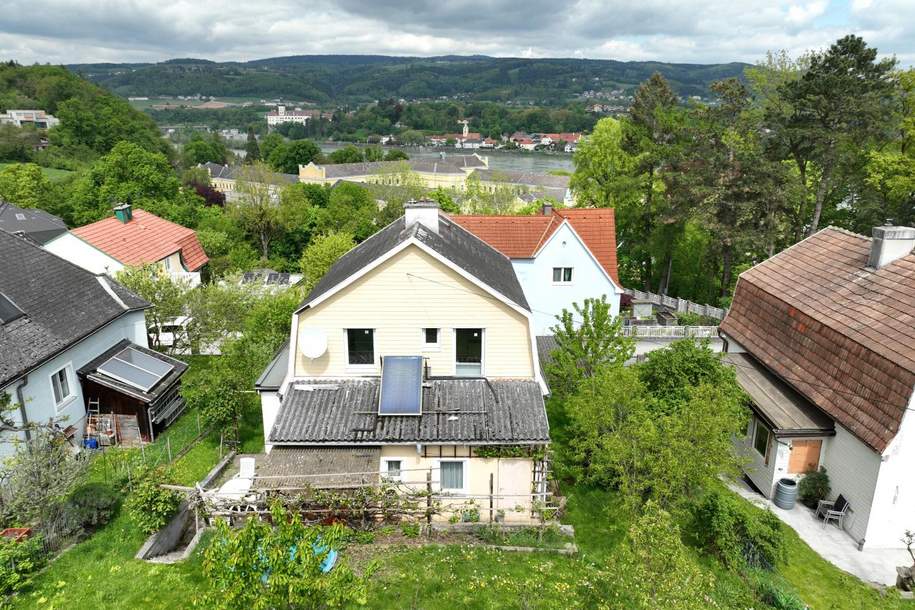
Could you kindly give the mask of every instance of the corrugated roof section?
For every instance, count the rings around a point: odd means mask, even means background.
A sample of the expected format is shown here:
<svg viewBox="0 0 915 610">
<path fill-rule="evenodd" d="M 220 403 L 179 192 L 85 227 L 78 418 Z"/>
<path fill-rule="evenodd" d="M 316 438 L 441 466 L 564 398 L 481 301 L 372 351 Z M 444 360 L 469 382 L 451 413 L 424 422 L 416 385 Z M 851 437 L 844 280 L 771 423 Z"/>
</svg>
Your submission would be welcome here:
<svg viewBox="0 0 915 610">
<path fill-rule="evenodd" d="M 506 443 L 545 443 L 549 441 L 549 430 L 542 393 L 538 384 L 532 380 L 434 379 L 424 383 L 423 413 L 419 416 L 378 416 L 379 379 L 375 378 L 333 380 L 303 380 L 292 385 L 285 396 L 270 436 L 270 443 L 333 444 L 445 443 L 491 444 Z"/>
</svg>

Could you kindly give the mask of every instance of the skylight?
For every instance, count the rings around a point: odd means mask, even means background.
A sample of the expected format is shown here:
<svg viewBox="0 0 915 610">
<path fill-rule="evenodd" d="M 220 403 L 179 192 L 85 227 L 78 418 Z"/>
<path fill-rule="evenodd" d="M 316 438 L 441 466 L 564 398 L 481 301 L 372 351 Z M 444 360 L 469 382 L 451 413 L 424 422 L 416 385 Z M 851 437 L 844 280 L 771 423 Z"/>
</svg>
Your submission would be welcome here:
<svg viewBox="0 0 915 610">
<path fill-rule="evenodd" d="M 25 315 L 23 311 L 8 297 L 2 293 L 0 293 L 0 324 L 7 324 Z"/>
</svg>

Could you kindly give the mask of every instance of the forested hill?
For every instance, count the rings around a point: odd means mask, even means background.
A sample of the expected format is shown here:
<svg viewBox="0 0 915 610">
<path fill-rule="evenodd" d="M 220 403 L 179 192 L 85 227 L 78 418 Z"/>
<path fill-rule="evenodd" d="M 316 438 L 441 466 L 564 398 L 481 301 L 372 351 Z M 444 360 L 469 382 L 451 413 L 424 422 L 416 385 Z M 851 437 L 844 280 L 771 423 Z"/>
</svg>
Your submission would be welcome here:
<svg viewBox="0 0 915 610">
<path fill-rule="evenodd" d="M 356 103 L 395 96 L 410 99 L 436 98 L 442 96 L 464 96 L 479 100 L 563 103 L 583 92 L 634 88 L 656 71 L 662 73 L 677 93 L 683 96 L 706 96 L 713 81 L 742 74 L 746 64 L 738 63 L 700 65 L 653 62 L 625 62 L 610 60 L 497 58 L 482 56 L 447 56 L 426 58 L 361 55 L 306 55 L 237 62 L 218 63 L 200 59 L 179 59 L 153 64 L 77 64 L 68 67 L 123 96 L 184 95 L 282 97 L 328 103 Z"/>
</svg>

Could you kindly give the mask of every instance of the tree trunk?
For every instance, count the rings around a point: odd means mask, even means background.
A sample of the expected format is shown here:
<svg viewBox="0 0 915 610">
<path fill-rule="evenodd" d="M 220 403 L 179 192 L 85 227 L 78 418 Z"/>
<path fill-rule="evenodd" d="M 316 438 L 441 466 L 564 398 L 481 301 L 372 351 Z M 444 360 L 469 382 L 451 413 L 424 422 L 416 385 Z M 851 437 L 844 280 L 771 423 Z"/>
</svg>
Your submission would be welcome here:
<svg viewBox="0 0 915 610">
<path fill-rule="evenodd" d="M 720 292 L 720 296 L 724 298 L 728 296 L 733 270 L 733 247 L 730 242 L 726 242 L 723 246 L 722 255 L 722 271 Z"/>
<path fill-rule="evenodd" d="M 269 237 L 265 231 L 260 234 L 260 239 L 262 251 L 263 258 L 268 260 L 269 256 L 269 250 L 270 242 Z"/>
<path fill-rule="evenodd" d="M 823 204 L 828 190 L 828 184 L 831 171 L 824 168 L 817 190 L 814 212 L 808 232 L 807 236 L 813 235 L 818 230 L 819 222 L 821 217 Z"/>
<path fill-rule="evenodd" d="M 666 258 L 666 269 L 659 285 L 658 293 L 666 296 L 669 288 L 669 283 L 671 278 L 672 268 L 672 252 L 668 251 Z"/>
</svg>

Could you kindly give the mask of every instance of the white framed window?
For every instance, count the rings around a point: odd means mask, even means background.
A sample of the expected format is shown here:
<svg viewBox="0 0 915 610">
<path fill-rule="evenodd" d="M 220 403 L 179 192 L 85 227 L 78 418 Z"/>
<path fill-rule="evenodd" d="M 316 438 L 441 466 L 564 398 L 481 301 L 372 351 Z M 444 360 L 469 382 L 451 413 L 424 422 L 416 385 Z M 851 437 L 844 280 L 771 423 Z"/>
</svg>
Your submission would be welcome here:
<svg viewBox="0 0 915 610">
<path fill-rule="evenodd" d="M 442 492 L 446 492 L 460 494 L 468 494 L 468 459 L 443 459 L 438 460 L 439 472 L 439 487 Z"/>
<path fill-rule="evenodd" d="M 552 280 L 554 284 L 568 284 L 572 283 L 573 275 L 573 267 L 553 267 L 552 272 Z"/>
<path fill-rule="evenodd" d="M 171 271 L 171 263 L 170 256 L 162 260 L 163 267 L 165 271 Z"/>
<path fill-rule="evenodd" d="M 366 369 L 375 369 L 374 329 L 362 328 L 357 329 L 345 329 L 346 361 L 348 366 Z"/>
<path fill-rule="evenodd" d="M 75 397 L 74 388 L 71 379 L 71 371 L 72 367 L 69 363 L 51 375 L 50 379 L 56 408 L 59 409 Z"/>
<path fill-rule="evenodd" d="M 441 343 L 441 329 L 437 328 L 423 328 L 421 337 L 422 341 L 422 349 L 425 351 L 436 351 L 440 349 Z"/>
<path fill-rule="evenodd" d="M 398 481 L 402 480 L 402 475 L 403 461 L 398 458 L 382 458 L 381 463 L 381 473 L 384 478 L 389 480 Z"/>
</svg>

